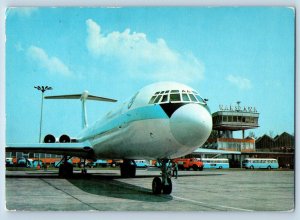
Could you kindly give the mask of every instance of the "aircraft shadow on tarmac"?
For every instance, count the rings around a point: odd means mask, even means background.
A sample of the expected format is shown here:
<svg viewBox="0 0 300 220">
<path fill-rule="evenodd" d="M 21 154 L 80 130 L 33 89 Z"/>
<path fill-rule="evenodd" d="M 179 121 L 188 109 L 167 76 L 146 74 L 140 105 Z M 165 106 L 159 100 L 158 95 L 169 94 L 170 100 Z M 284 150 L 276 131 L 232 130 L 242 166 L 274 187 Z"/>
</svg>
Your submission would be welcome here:
<svg viewBox="0 0 300 220">
<path fill-rule="evenodd" d="M 139 201 L 150 202 L 168 202 L 174 198 L 170 195 L 164 195 L 154 196 L 152 193 L 152 189 L 145 188 L 141 186 L 137 186 L 132 184 L 126 183 L 119 181 L 120 177 L 114 176 L 110 176 L 103 174 L 105 175 L 94 175 L 83 178 L 79 176 L 78 177 L 74 176 L 74 177 L 67 180 L 72 184 L 81 190 L 88 193 L 101 196 L 105 196 L 109 197 L 126 199 Z"/>
<path fill-rule="evenodd" d="M 121 177 L 111 173 L 102 173 L 100 174 L 96 174 L 88 175 L 84 177 L 81 175 L 74 175 L 72 179 L 68 179 L 69 182 L 83 191 L 91 194 L 111 197 L 118 198 L 141 201 L 150 202 L 168 202 L 174 198 L 170 195 L 165 195 L 163 194 L 154 196 L 152 193 L 152 189 L 127 183 L 120 181 Z M 134 179 L 145 178 L 149 178 L 149 182 L 150 180 L 152 184 L 152 177 L 160 175 L 138 175 L 132 180 L 134 183 Z M 184 177 L 201 176 L 223 175 L 225 174 L 193 174 L 189 175 L 184 173 Z"/>
<path fill-rule="evenodd" d="M 89 174 L 83 175 L 80 173 L 74 173 L 72 178 L 67 179 L 70 183 L 78 188 L 83 191 L 92 194 L 102 196 L 140 201 L 149 202 L 168 202 L 174 198 L 170 195 L 152 195 L 152 189 L 127 183 L 120 181 L 123 178 L 115 173 L 106 172 L 108 173 L 94 174 Z M 57 173 L 53 172 L 54 173 L 28 173 L 25 175 L 15 175 L 11 174 L 6 176 L 6 178 L 33 178 L 54 179 L 58 178 Z M 179 173 L 178 178 L 185 177 L 206 176 L 225 175 L 218 173 L 203 173 L 191 174 Z M 147 178 L 152 184 L 152 178 L 160 175 L 138 175 L 131 181 L 134 182 L 134 179 Z"/>
</svg>

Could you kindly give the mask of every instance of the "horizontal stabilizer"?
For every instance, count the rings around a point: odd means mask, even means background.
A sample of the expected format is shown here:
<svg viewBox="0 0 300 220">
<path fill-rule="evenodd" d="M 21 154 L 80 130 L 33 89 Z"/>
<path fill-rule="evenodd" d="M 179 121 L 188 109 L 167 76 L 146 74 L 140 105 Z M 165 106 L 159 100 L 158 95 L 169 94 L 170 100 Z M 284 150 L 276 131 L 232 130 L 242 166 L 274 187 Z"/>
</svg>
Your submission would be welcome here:
<svg viewBox="0 0 300 220">
<path fill-rule="evenodd" d="M 80 99 L 82 103 L 82 128 L 86 128 L 88 126 L 87 123 L 87 117 L 85 103 L 86 100 L 102 101 L 107 102 L 117 102 L 117 100 L 103 97 L 91 95 L 87 92 L 89 91 L 85 91 L 81 94 L 74 94 L 64 95 L 50 96 L 46 96 L 45 99 Z"/>
<path fill-rule="evenodd" d="M 45 96 L 45 99 L 80 99 L 91 100 L 100 101 L 113 102 L 117 102 L 117 100 L 109 98 L 102 97 L 98 96 L 90 95 L 87 91 L 81 94 L 75 94 L 65 95 L 49 96 Z"/>
</svg>

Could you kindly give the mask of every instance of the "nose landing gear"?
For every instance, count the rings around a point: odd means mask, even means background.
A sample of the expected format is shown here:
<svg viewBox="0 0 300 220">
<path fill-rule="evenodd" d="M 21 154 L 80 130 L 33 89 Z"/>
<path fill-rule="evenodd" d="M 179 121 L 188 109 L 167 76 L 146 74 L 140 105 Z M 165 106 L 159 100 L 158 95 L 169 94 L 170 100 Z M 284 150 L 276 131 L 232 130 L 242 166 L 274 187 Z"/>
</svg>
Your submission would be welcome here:
<svg viewBox="0 0 300 220">
<path fill-rule="evenodd" d="M 160 193 L 167 194 L 171 194 L 172 190 L 171 171 L 171 164 L 169 159 L 161 159 L 163 160 L 159 161 L 161 164 L 161 170 L 162 178 L 158 177 L 156 177 L 153 179 L 152 186 L 152 190 L 153 194 L 162 194 Z"/>
</svg>

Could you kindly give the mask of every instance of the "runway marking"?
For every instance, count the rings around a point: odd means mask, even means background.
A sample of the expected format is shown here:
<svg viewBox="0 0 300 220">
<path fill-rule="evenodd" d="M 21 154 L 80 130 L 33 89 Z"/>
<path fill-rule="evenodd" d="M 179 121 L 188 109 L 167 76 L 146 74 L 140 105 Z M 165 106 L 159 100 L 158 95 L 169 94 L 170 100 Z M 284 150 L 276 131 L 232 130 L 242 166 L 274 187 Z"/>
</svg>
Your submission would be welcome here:
<svg viewBox="0 0 300 220">
<path fill-rule="evenodd" d="M 172 195 L 172 197 L 178 199 L 178 200 L 182 200 L 190 202 L 199 204 L 204 205 L 210 205 L 210 204 L 199 201 L 194 200 L 180 197 Z M 251 212 L 249 211 L 254 211 L 254 210 L 239 208 L 227 206 L 219 205 L 212 205 L 212 206 L 224 208 L 229 209 L 240 211 L 246 211 Z M 208 207 L 213 209 L 215 208 L 212 207 Z"/>
</svg>

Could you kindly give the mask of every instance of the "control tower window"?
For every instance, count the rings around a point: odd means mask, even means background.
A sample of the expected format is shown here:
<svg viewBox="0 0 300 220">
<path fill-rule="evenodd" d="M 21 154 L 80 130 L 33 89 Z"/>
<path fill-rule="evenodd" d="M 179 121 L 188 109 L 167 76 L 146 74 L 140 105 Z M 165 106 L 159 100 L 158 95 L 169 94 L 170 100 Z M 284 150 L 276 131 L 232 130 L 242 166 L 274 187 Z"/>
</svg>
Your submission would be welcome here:
<svg viewBox="0 0 300 220">
<path fill-rule="evenodd" d="M 237 122 L 237 116 L 233 116 L 233 122 Z"/>
</svg>

